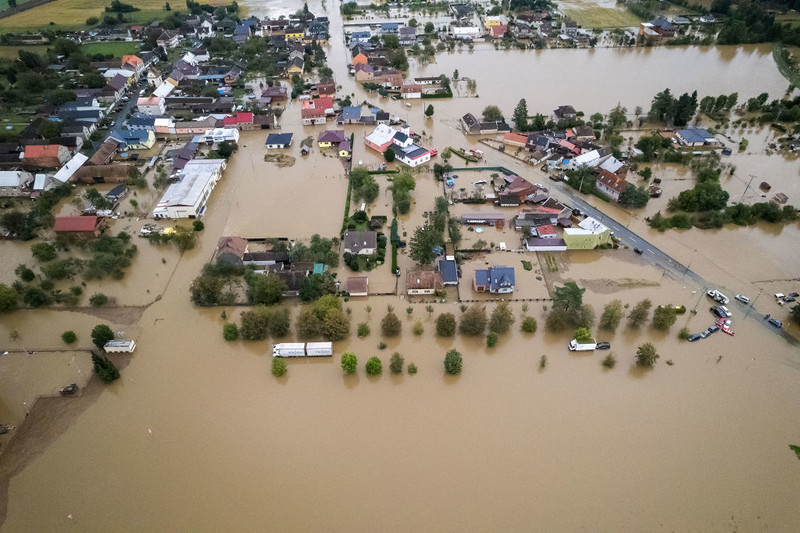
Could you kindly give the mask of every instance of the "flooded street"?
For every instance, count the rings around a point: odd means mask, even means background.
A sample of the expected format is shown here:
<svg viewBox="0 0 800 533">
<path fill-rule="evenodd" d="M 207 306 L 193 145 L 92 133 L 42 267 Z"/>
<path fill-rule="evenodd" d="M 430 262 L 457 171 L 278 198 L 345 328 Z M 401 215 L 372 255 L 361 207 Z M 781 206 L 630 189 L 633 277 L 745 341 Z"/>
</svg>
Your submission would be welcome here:
<svg viewBox="0 0 800 533">
<path fill-rule="evenodd" d="M 735 337 L 719 333 L 693 344 L 676 338 L 681 327 L 701 332 L 713 323 L 703 288 L 668 276 L 629 249 L 564 253 L 549 269 L 541 255 L 495 252 L 469 264 L 505 264 L 516 267 L 522 298 L 546 298 L 546 285 L 577 281 L 597 316 L 613 298 L 631 306 L 643 299 L 688 307 L 668 333 L 622 325 L 613 333 L 596 331 L 597 339 L 610 342 L 618 364 L 611 370 L 600 365 L 607 352 L 572 353 L 566 349 L 573 332 L 547 333 L 544 327 L 546 302 L 512 302 L 516 323 L 495 348 L 487 348 L 485 338 L 436 338 L 434 318 L 442 312 L 461 313 L 452 288 L 445 303 L 394 295 L 349 299 L 352 337 L 334 344 L 334 358 L 289 361 L 288 375 L 276 380 L 270 374 L 272 340 L 224 342 L 222 324 L 237 320 L 243 307 L 196 308 L 189 299 L 189 285 L 212 255 L 220 236 L 310 238 L 339 236 L 348 183 L 342 161 L 313 147 L 310 156 L 299 156 L 299 141 L 324 129 L 301 126 L 298 103 L 290 103 L 280 120 L 283 132 L 294 132 L 294 165 L 282 168 L 264 161 L 266 132 L 243 132 L 238 149 L 213 193 L 196 248 L 180 254 L 174 246 L 153 246 L 143 239 L 123 281 L 92 282 L 85 295 L 101 289 L 131 309 L 21 310 L 0 318 L 0 350 L 14 350 L 0 361 L 3 383 L 15 384 L 0 396 L 0 416 L 21 426 L 31 397 L 53 394 L 59 384 L 91 369 L 85 350 L 74 362 L 62 352 L 44 369 L 39 358 L 27 378 L 16 366 L 21 350 L 63 350 L 62 331 L 76 331 L 79 350 L 89 347 L 92 326 L 103 322 L 137 340 L 136 352 L 122 365 L 121 378 L 107 388 L 94 381 L 77 398 L 44 400 L 0 457 L 0 530 L 9 531 L 191 530 L 196 531 L 794 531 L 800 521 L 800 464 L 788 445 L 800 443 L 800 351 L 733 301 Z M 310 11 L 331 16 L 330 65 L 343 88 L 405 118 L 430 148 L 473 146 L 457 127 L 457 117 L 495 103 L 509 115 L 522 96 L 532 112 L 550 113 L 555 106 L 569 103 L 590 113 L 622 104 L 647 108 L 652 95 L 666 87 L 705 94 L 739 92 L 741 100 L 765 91 L 778 98 L 788 85 L 775 68 L 768 47 L 571 50 L 496 52 L 491 46 L 437 56 L 435 64 L 412 68 L 411 74 L 453 73 L 476 78 L 479 97 L 436 101 L 434 119 L 424 119 L 421 100 L 409 107 L 359 90 L 347 74 L 338 4 L 309 2 Z M 755 307 L 768 313 L 774 280 L 798 277 L 798 225 L 659 233 L 646 227 L 643 216 L 603 207 L 609 214 L 702 275 L 740 291 L 765 292 Z M 417 177 L 410 214 L 398 216 L 401 239 L 409 238 L 443 189 L 424 167 Z M 29 244 L 1 242 L 0 265 L 7 283 Z M 541 181 L 545 174 L 497 152 L 488 152 L 485 163 L 516 169 L 531 181 Z M 347 126 L 355 136 L 353 162 L 375 168 L 382 160 L 363 146 L 364 128 Z M 636 347 L 650 340 L 662 355 L 652 371 L 634 366 Z M 289 14 L 302 4 L 245 1 L 255 16 Z M 381 339 L 380 322 L 390 304 L 404 324 L 399 338 Z M 370 273 L 370 292 L 393 292 L 395 280 L 387 264 Z M 368 213 L 392 217 L 387 177 L 377 176 L 381 191 Z M 444 374 L 443 355 L 453 346 L 464 354 L 464 370 L 458 378 Z M 391 375 L 387 363 L 395 350 L 420 368 L 417 375 Z M 358 354 L 358 374 L 344 377 L 338 361 L 345 350 Z M 384 360 L 383 376 L 366 376 L 363 363 L 374 354 Z M 519 330 L 525 304 L 539 326 L 534 335 Z M 774 167 L 788 186 L 796 161 L 780 159 Z M 507 228 L 490 239 L 517 241 L 518 234 Z M 367 321 L 373 333 L 356 338 L 355 325 Z M 467 267 L 460 294 L 472 296 Z M 398 260 L 403 275 L 413 262 L 403 253 Z M 416 319 L 425 327 L 421 336 L 411 334 Z M 522 271 L 521 259 L 533 261 L 533 271 Z M 35 380 L 38 388 L 25 390 L 24 380 Z M 566 193 L 554 188 L 554 196 L 568 201 Z M 296 317 L 299 301 L 287 304 Z M 340 265 L 339 279 L 351 274 Z"/>
</svg>

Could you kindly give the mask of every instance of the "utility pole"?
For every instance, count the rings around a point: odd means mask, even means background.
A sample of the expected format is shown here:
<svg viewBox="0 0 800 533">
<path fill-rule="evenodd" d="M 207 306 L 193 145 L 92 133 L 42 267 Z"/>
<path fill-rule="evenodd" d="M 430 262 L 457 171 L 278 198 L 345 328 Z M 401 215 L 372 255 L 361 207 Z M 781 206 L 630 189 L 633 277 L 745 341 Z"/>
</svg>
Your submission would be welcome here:
<svg viewBox="0 0 800 533">
<path fill-rule="evenodd" d="M 755 177 L 754 175 L 750 174 L 750 179 L 742 195 L 740 202 L 744 202 L 745 195 L 748 190 L 750 186 L 750 185 Z"/>
</svg>

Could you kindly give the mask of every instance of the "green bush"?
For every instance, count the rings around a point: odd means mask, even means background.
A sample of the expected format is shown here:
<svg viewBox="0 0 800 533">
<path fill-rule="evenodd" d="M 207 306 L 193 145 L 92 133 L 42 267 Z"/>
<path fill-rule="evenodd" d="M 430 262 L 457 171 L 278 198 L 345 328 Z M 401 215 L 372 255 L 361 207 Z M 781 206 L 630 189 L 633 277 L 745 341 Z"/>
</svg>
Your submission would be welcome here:
<svg viewBox="0 0 800 533">
<path fill-rule="evenodd" d="M 538 327 L 536 319 L 533 317 L 524 317 L 521 326 L 521 330 L 526 333 L 535 333 Z"/>
<path fill-rule="evenodd" d="M 94 344 L 98 349 L 103 350 L 106 343 L 109 341 L 114 339 L 114 333 L 108 325 L 104 324 L 97 324 L 93 329 L 91 333 L 91 337 Z"/>
<path fill-rule="evenodd" d="M 196 233 L 197 232 L 203 231 L 204 227 L 204 223 L 200 220 L 196 220 L 192 222 L 193 229 Z"/>
<path fill-rule="evenodd" d="M 271 372 L 273 376 L 277 378 L 282 377 L 287 374 L 288 367 L 287 363 L 284 359 L 280 358 L 273 358 L 272 363 Z"/>
<path fill-rule="evenodd" d="M 403 369 L 404 363 L 404 358 L 401 353 L 395 352 L 391 357 L 389 366 L 391 373 L 396 374 L 401 374 Z"/>
<path fill-rule="evenodd" d="M 444 362 L 444 366 L 447 373 L 453 375 L 461 374 L 460 373 L 462 369 L 462 355 L 456 349 L 450 349 L 446 354 Z"/>
<path fill-rule="evenodd" d="M 100 307 L 108 303 L 108 297 L 101 293 L 97 293 L 91 296 L 89 300 L 90 304 L 94 307 Z"/>
<path fill-rule="evenodd" d="M 690 335 L 690 330 L 686 327 L 682 327 L 678 334 L 678 338 L 681 340 L 688 340 L 688 339 Z"/>
<path fill-rule="evenodd" d="M 101 382 L 108 384 L 114 381 L 120 377 L 119 372 L 113 363 L 105 356 L 92 352 L 92 359 L 94 372 L 97 375 Z"/>
<path fill-rule="evenodd" d="M 354 374 L 357 369 L 357 357 L 354 353 L 350 352 L 344 352 L 341 357 L 341 367 L 346 374 Z"/>
<path fill-rule="evenodd" d="M 604 358 L 602 362 L 602 366 L 610 369 L 615 367 L 616 363 L 616 359 L 614 354 L 610 353 L 609 355 Z"/>
<path fill-rule="evenodd" d="M 365 322 L 363 322 L 358 324 L 357 333 L 357 337 L 362 338 L 368 336 L 369 336 L 370 332 L 371 331 L 369 325 Z"/>
<path fill-rule="evenodd" d="M 368 375 L 380 375 L 382 372 L 382 362 L 378 357 L 374 356 L 367 361 L 365 368 Z"/>
<path fill-rule="evenodd" d="M 65 331 L 62 335 L 61 337 L 64 343 L 69 344 L 76 342 L 77 338 L 77 336 L 74 331 L 69 330 L 71 331 Z"/>
<path fill-rule="evenodd" d="M 421 336 L 424 332 L 424 327 L 421 321 L 419 320 L 418 320 L 414 323 L 412 331 L 415 336 Z"/>
<path fill-rule="evenodd" d="M 487 347 L 492 348 L 496 346 L 498 342 L 499 338 L 498 334 L 494 332 L 492 332 L 487 335 Z"/>
<path fill-rule="evenodd" d="M 456 319 L 454 314 L 450 313 L 443 313 L 438 316 L 436 320 L 436 332 L 438 336 L 445 337 L 451 337 L 455 335 L 456 329 Z"/>
<path fill-rule="evenodd" d="M 239 329 L 235 323 L 226 323 L 223 327 L 223 336 L 224 340 L 229 341 L 236 341 L 239 337 Z"/>
<path fill-rule="evenodd" d="M 409 364 L 407 368 L 408 374 L 413 375 L 417 373 L 418 369 L 416 365 L 412 363 L 410 364 Z"/>
</svg>

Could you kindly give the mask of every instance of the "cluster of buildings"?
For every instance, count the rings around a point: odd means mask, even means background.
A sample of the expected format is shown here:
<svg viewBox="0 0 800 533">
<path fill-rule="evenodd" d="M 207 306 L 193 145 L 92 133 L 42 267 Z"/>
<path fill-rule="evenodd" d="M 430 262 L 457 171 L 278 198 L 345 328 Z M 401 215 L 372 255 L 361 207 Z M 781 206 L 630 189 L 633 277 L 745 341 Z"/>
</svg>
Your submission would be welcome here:
<svg viewBox="0 0 800 533">
<path fill-rule="evenodd" d="M 420 146 L 415 142 L 413 133 L 407 127 L 397 130 L 385 124 L 378 124 L 373 132 L 365 136 L 364 141 L 366 146 L 382 154 L 390 150 L 394 153 L 395 159 L 410 167 L 415 167 L 430 161 L 433 154 L 432 151 Z"/>
</svg>

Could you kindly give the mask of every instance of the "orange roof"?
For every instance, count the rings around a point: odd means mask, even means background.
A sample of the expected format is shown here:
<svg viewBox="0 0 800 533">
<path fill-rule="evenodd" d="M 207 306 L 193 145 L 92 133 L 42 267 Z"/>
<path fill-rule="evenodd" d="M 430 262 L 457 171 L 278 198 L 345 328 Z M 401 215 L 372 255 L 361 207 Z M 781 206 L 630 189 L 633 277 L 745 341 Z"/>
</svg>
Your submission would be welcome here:
<svg viewBox="0 0 800 533">
<path fill-rule="evenodd" d="M 135 55 L 123 55 L 122 58 L 122 63 L 123 65 L 127 63 L 132 65 L 137 66 L 143 63 L 142 59 Z"/>
<path fill-rule="evenodd" d="M 26 159 L 30 158 L 47 157 L 58 157 L 60 145 L 50 144 L 52 145 L 27 145 L 24 151 Z"/>
<path fill-rule="evenodd" d="M 63 217 L 55 217 L 54 232 L 92 232 L 96 230 L 102 219 L 101 217 L 93 216 L 67 216 Z"/>
<path fill-rule="evenodd" d="M 307 109 L 301 109 L 301 117 L 305 119 L 306 118 L 317 118 L 325 116 L 325 109 L 319 109 L 309 108 Z"/>
<path fill-rule="evenodd" d="M 333 107 L 334 101 L 333 103 L 333 98 L 329 97 L 322 97 L 312 100 L 312 102 L 315 108 L 325 110 Z"/>
<path fill-rule="evenodd" d="M 521 143 L 526 145 L 527 141 L 527 136 L 509 132 L 504 135 L 504 141 Z"/>
</svg>

